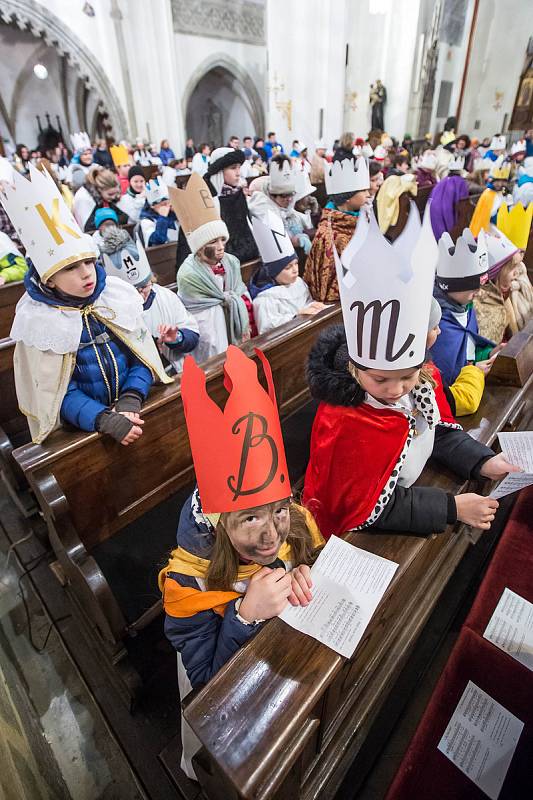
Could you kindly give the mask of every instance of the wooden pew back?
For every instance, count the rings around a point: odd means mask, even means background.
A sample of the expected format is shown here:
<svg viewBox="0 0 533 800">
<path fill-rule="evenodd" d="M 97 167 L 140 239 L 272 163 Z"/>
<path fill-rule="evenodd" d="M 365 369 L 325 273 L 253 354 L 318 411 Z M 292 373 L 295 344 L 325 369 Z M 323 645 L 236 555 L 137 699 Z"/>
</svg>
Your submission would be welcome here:
<svg viewBox="0 0 533 800">
<path fill-rule="evenodd" d="M 0 288 L 0 340 L 9 336 L 14 317 L 16 305 L 25 291 L 23 280 L 4 284 Z"/>
<path fill-rule="evenodd" d="M 47 519 L 53 520 L 59 499 L 68 506 L 68 516 L 80 540 L 88 551 L 194 480 L 192 464 L 180 393 L 180 383 L 178 378 L 172 386 L 155 387 L 143 409 L 144 426 L 143 435 L 132 447 L 125 448 L 106 437 L 78 432 L 56 431 L 41 445 L 30 445 L 15 451 L 14 456 L 26 475 Z M 254 346 L 263 349 L 271 363 L 281 417 L 286 416 L 304 404 L 309 396 L 305 374 L 305 357 L 320 330 L 341 320 L 340 307 L 336 305 L 310 319 L 298 318 L 277 329 L 258 337 L 243 347 L 252 356 Z M 221 405 L 225 397 L 222 368 L 224 357 L 218 356 L 205 363 L 208 390 L 215 401 Z"/>
</svg>

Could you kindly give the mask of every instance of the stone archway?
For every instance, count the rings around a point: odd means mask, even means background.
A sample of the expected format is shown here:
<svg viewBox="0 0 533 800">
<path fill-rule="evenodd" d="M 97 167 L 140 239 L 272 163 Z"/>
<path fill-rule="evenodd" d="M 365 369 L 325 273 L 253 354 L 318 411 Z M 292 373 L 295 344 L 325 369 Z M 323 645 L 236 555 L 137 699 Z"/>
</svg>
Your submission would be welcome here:
<svg viewBox="0 0 533 800">
<path fill-rule="evenodd" d="M 250 77 L 234 60 L 223 54 L 214 54 L 197 68 L 191 76 L 182 97 L 183 115 L 186 125 L 186 133 L 194 138 L 197 144 L 201 141 L 213 142 L 218 146 L 226 144 L 228 136 L 235 134 L 239 136 L 250 135 L 264 135 L 264 109 L 258 90 Z"/>
<path fill-rule="evenodd" d="M 1 0 L 0 17 L 6 23 L 14 22 L 22 30 L 26 29 L 38 38 L 42 38 L 48 46 L 56 48 L 59 54 L 66 57 L 69 64 L 77 70 L 88 88 L 93 89 L 99 94 L 109 116 L 115 138 L 119 139 L 128 136 L 128 128 L 125 115 L 118 97 L 111 83 L 93 55 L 70 28 L 64 25 L 59 18 L 44 6 L 34 0 Z"/>
</svg>

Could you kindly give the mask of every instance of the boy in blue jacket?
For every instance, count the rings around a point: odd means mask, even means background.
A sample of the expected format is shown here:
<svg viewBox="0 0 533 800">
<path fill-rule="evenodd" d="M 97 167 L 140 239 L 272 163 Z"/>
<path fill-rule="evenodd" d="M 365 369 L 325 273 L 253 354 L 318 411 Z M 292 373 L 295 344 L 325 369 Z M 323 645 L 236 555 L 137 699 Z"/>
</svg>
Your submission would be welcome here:
<svg viewBox="0 0 533 800">
<path fill-rule="evenodd" d="M 141 240 L 145 247 L 150 247 L 178 240 L 179 228 L 177 218 L 170 204 L 168 188 L 160 178 L 155 178 L 146 184 L 146 202 L 140 213 L 140 230 Z"/>
<path fill-rule="evenodd" d="M 107 278 L 103 267 L 96 262 L 97 254 L 92 238 L 81 231 L 52 180 L 46 175 L 30 167 L 31 181 L 15 179 L 15 187 L 7 186 L 0 199 L 23 239 L 31 265 L 25 277 L 26 292 L 18 303 L 11 334 L 16 343 L 14 365 L 16 389 L 20 408 L 27 417 L 33 442 L 42 442 L 62 421 L 84 430 L 105 433 L 127 446 L 142 434 L 142 421 L 139 411 L 155 376 L 168 383 L 157 349 L 143 322 L 142 300 L 134 288 L 115 277 Z"/>
<path fill-rule="evenodd" d="M 500 348 L 479 334 L 476 316 L 472 302 L 479 289 L 488 279 L 488 259 L 484 231 L 480 232 L 477 243 L 469 229 L 465 229 L 455 245 L 446 231 L 439 240 L 439 256 L 434 291 L 434 295 L 441 308 L 440 334 L 430 351 L 432 359 L 440 371 L 446 383 L 450 385 L 454 383 L 462 368 L 469 364 L 475 364 L 485 371 L 489 369 L 493 360 Z"/>
</svg>

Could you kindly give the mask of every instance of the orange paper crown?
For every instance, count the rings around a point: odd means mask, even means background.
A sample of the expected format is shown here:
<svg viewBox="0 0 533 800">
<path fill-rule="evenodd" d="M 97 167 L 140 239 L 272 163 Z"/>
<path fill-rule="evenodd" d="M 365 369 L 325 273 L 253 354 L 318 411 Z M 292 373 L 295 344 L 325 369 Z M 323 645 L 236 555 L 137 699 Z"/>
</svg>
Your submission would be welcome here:
<svg viewBox="0 0 533 800">
<path fill-rule="evenodd" d="M 224 367 L 225 377 L 224 384 L 229 394 L 223 412 L 207 394 L 205 374 L 191 356 L 186 357 L 181 382 L 181 393 L 203 513 L 210 514 L 244 510 L 284 499 L 292 495 L 271 369 L 268 361 L 260 350 L 254 350 L 263 366 L 268 388 L 268 393 L 259 383 L 256 363 L 235 346 L 229 345 Z"/>
<path fill-rule="evenodd" d="M 109 149 L 115 168 L 125 165 L 129 165 L 129 154 L 127 148 L 123 145 L 112 145 Z"/>
</svg>

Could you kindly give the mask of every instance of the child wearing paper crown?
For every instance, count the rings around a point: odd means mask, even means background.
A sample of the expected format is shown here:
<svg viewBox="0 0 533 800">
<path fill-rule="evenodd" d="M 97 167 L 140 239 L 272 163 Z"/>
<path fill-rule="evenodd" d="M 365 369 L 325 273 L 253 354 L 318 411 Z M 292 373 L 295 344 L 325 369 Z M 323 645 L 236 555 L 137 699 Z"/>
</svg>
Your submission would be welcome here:
<svg viewBox="0 0 533 800">
<path fill-rule="evenodd" d="M 472 364 L 468 364 L 462 368 L 453 384 L 449 385 L 442 381 L 443 389 L 451 410 L 454 417 L 465 416 L 476 412 L 481 402 L 485 385 L 485 376 L 490 367 L 482 367 Z M 426 349 L 430 350 L 441 333 L 440 324 L 442 313 L 440 306 L 436 299 L 432 297 L 426 344 Z M 428 360 L 432 359 L 428 353 Z"/>
<path fill-rule="evenodd" d="M 143 321 L 156 343 L 163 358 L 179 373 L 182 369 L 184 355 L 194 350 L 199 340 L 198 326 L 195 319 L 185 308 L 177 294 L 170 289 L 156 284 L 144 249 L 137 236 L 135 243 L 128 234 L 120 229 L 116 229 L 118 234 L 126 233 L 127 239 L 113 249 L 108 245 L 102 252 L 102 259 L 106 274 L 118 277 L 133 286 L 141 296 L 143 304 Z M 106 244 L 109 244 L 113 229 L 108 229 Z"/>
<path fill-rule="evenodd" d="M 252 302 L 241 276 L 240 263 L 236 257 L 225 252 L 225 244 L 228 238 L 228 229 L 219 214 L 217 199 L 213 197 L 202 178 L 193 172 L 184 191 L 170 186 L 170 197 L 191 251 L 177 272 L 178 292 L 185 306 L 195 317 L 200 332 L 200 342 L 194 353 L 195 360 L 200 363 L 226 350 L 229 344 L 238 344 L 250 338 L 253 315 Z"/>
<path fill-rule="evenodd" d="M 465 229 L 454 245 L 447 231 L 440 237 L 438 248 L 438 259 L 435 282 L 433 293 L 442 310 L 442 318 L 440 323 L 441 333 L 430 352 L 433 360 L 448 384 L 454 383 L 462 368 L 468 364 L 477 364 L 487 372 L 500 348 L 492 341 L 480 335 L 475 311 L 472 301 L 481 288 L 488 280 L 488 266 L 486 240 L 484 231 L 480 232 L 477 243 L 469 229 Z"/>
<path fill-rule="evenodd" d="M 313 513 L 325 538 L 354 529 L 369 528 L 404 531 L 422 535 L 441 532 L 458 520 L 488 530 L 498 507 L 497 500 L 471 493 L 455 497 L 438 488 L 413 486 L 431 455 L 464 478 L 484 476 L 495 479 L 518 469 L 463 432 L 452 416 L 437 368 L 424 364 L 436 246 L 427 212 L 422 230 L 417 233 L 413 207 L 407 227 L 391 246 L 382 235 L 372 212 L 360 219 L 356 233 L 337 264 L 344 328 L 335 326 L 322 334 L 311 352 L 308 369 L 311 395 L 320 402 L 313 425 L 309 463 L 304 483 L 304 504 Z"/>
<path fill-rule="evenodd" d="M 370 180 L 368 164 L 362 156 L 356 159 L 346 159 L 325 165 L 325 185 L 329 200 L 322 214 L 305 267 L 304 278 L 314 300 L 322 302 L 331 302 L 339 299 L 339 293 L 333 253 L 334 248 L 340 256 L 355 231 L 360 212 L 363 206 L 370 201 Z"/>
<path fill-rule="evenodd" d="M 222 411 L 206 394 L 206 376 L 191 358 L 186 358 L 181 383 L 182 398 L 198 487 L 182 508 L 177 531 L 177 546 L 159 577 L 165 615 L 165 632 L 177 652 L 180 701 L 193 689 L 207 682 L 241 646 L 261 630 L 265 621 L 278 615 L 288 603 L 306 605 L 311 598 L 310 565 L 316 548 L 323 546 L 323 540 L 311 515 L 293 502 L 271 370 L 265 356 L 258 349 L 255 354 L 262 363 L 268 387 L 267 391 L 259 384 L 256 363 L 238 348 L 229 346 L 224 367 L 226 388 L 230 394 Z M 190 778 L 196 779 L 190 759 L 199 747 L 198 741 L 182 717 L 182 768 Z"/>
<path fill-rule="evenodd" d="M 165 383 L 171 380 L 165 375 L 159 355 L 142 321 L 142 302 L 137 292 L 115 277 L 106 278 L 104 268 L 96 262 L 97 254 L 92 238 L 82 233 L 51 178 L 30 166 L 30 181 L 15 175 L 14 186 L 6 185 L 0 199 L 6 211 L 19 231 L 32 265 L 25 278 L 26 292 L 18 303 L 10 336 L 16 343 L 14 362 L 16 390 L 20 408 L 27 417 L 33 441 L 40 444 L 61 421 L 86 431 L 101 431 L 127 446 L 142 434 L 142 421 L 139 411 L 155 376 Z"/>
<path fill-rule="evenodd" d="M 144 206 L 140 213 L 140 236 L 145 247 L 150 247 L 167 243 L 178 239 L 179 228 L 176 216 L 170 204 L 168 186 L 159 178 L 155 178 L 146 184 L 146 198 Z"/>
<path fill-rule="evenodd" d="M 253 301 L 254 315 L 259 335 L 289 321 L 298 315 L 313 316 L 324 308 L 324 304 L 313 301 L 308 288 L 304 281 L 298 276 L 298 261 L 291 241 L 280 219 L 270 211 L 264 222 L 257 218 L 253 218 L 252 231 L 263 262 L 262 266 L 250 282 L 250 294 Z"/>
</svg>

